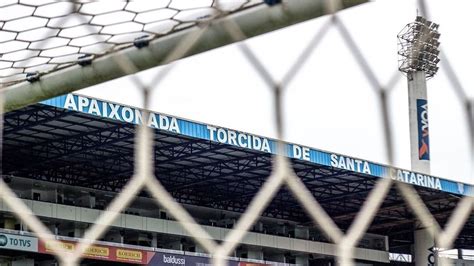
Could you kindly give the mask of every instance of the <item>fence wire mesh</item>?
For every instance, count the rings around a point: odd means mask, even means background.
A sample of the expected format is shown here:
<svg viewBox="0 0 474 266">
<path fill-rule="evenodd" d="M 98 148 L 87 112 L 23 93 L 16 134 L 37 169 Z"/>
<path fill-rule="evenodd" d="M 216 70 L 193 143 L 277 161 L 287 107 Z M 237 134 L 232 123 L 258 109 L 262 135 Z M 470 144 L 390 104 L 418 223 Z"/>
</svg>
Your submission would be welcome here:
<svg viewBox="0 0 474 266">
<path fill-rule="evenodd" d="M 141 1 L 135 1 L 131 2 L 119 1 L 112 3 L 100 1 L 54 1 L 43 0 L 39 1 L 2 1 L 0 8 L 1 25 L 0 46 L 1 55 L 0 62 L 0 84 L 9 85 L 25 80 L 28 73 L 44 74 L 76 64 L 80 60 L 90 60 L 112 52 L 132 46 L 134 41 L 148 41 L 194 26 L 198 23 L 261 4 L 261 1 L 240 0 L 232 1 L 224 1 L 217 7 L 213 0 L 187 2 L 162 0 L 149 2 Z"/>
<path fill-rule="evenodd" d="M 73 65 L 84 59 L 93 59 L 133 45 L 137 41 L 149 40 L 199 24 L 201 30 L 185 37 L 163 61 L 167 63 L 182 58 L 205 31 L 210 23 L 232 12 L 239 12 L 246 8 L 263 4 L 259 1 L 192 1 L 191 5 L 178 0 L 137 2 L 39 1 L 2 1 L 0 9 L 0 84 L 4 87 L 27 80 L 37 74 L 44 74 Z M 224 241 L 216 242 L 172 196 L 155 176 L 152 149 L 152 129 L 145 126 L 137 126 L 135 150 L 135 172 L 121 192 L 88 230 L 73 253 L 65 253 L 53 234 L 15 194 L 4 181 L 0 179 L 0 197 L 28 227 L 33 232 L 41 239 L 50 239 L 54 255 L 62 265 L 77 265 L 81 260 L 85 251 L 106 232 L 113 222 L 140 192 L 145 190 L 178 221 L 187 233 L 212 256 L 214 265 L 225 265 L 225 258 L 231 255 L 281 187 L 286 186 L 318 227 L 337 245 L 337 257 L 340 265 L 353 265 L 354 249 L 369 227 L 383 201 L 393 186 L 398 190 L 418 219 L 434 239 L 438 248 L 450 248 L 470 215 L 473 207 L 473 198 L 467 196 L 461 199 L 446 226 L 442 228 L 412 186 L 394 180 L 393 176 L 379 179 L 347 231 L 340 229 L 293 170 L 289 158 L 282 156 L 274 156 L 272 172 Z M 326 13 L 332 17 L 313 37 L 281 80 L 276 80 L 244 41 L 238 44 L 244 56 L 263 79 L 272 93 L 274 120 L 279 141 L 285 138 L 284 105 L 285 90 L 305 63 L 310 54 L 315 51 L 329 30 L 338 31 L 370 84 L 379 102 L 386 154 L 389 164 L 393 163 L 394 154 L 393 129 L 390 120 L 389 102 L 390 92 L 400 75 L 394 68 L 393 78 L 384 83 L 376 74 L 354 39 L 348 27 L 339 17 L 337 13 L 341 6 L 340 1 L 325 1 Z M 472 104 L 454 71 L 445 52 L 442 52 L 441 68 L 447 75 L 452 86 L 464 104 L 472 138 Z M 148 109 L 151 90 L 167 75 L 170 64 L 148 83 L 137 78 L 133 79 L 144 94 L 144 108 Z M 232 19 L 220 21 L 233 39 L 239 41 L 247 39 L 245 34 Z M 124 73 L 135 73 L 135 66 L 131 61 L 117 53 L 114 59 Z M 429 18 L 425 1 L 419 0 L 419 11 Z M 285 154 L 283 143 L 278 143 L 279 154 Z"/>
</svg>

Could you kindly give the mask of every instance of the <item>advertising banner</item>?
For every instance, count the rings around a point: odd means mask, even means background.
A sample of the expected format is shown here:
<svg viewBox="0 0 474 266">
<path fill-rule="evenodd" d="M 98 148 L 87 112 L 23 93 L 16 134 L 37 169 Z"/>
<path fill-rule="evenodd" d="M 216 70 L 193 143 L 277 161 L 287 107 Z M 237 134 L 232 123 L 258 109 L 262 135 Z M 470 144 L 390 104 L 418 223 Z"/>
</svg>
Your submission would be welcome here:
<svg viewBox="0 0 474 266">
<path fill-rule="evenodd" d="M 430 160 L 429 139 L 428 113 L 427 106 L 427 100 L 423 99 L 417 99 L 417 113 L 418 135 L 418 150 L 420 160 Z"/>
<path fill-rule="evenodd" d="M 38 252 L 38 240 L 36 237 L 32 237 L 12 234 L 0 233 L 0 249 L 6 249 L 17 250 L 34 252 Z"/>
<path fill-rule="evenodd" d="M 182 135 L 211 141 L 270 154 L 278 154 L 277 141 L 273 139 L 225 128 L 204 124 L 150 111 L 147 121 L 143 121 L 145 116 L 142 109 L 132 107 L 104 101 L 84 96 L 72 94 L 67 94 L 40 102 L 43 104 L 72 111 L 84 113 L 94 116 L 134 124 L 145 124 L 154 129 L 171 132 Z M 432 176 L 383 165 L 365 160 L 318 150 L 295 144 L 285 143 L 285 155 L 290 158 L 311 162 L 317 164 L 356 172 L 372 176 L 385 178 L 389 176 L 396 180 L 414 185 L 461 195 L 474 195 L 474 186 Z M 426 100 L 418 99 L 417 103 L 419 146 L 419 160 L 429 160 L 430 156 L 427 104 Z"/>
<path fill-rule="evenodd" d="M 150 261 L 148 265 L 153 266 L 208 266 L 212 265 L 210 258 L 206 257 L 202 257 L 189 255 L 158 252 L 156 252 L 153 257 Z M 236 261 L 228 261 L 228 266 L 237 266 L 240 264 Z"/>
<path fill-rule="evenodd" d="M 111 261 L 122 262 L 136 264 L 147 264 L 148 260 L 148 254 L 153 252 L 149 252 L 141 250 L 126 248 L 113 246 L 99 245 L 91 245 L 84 253 L 84 257 L 94 259 Z M 49 241 L 40 241 L 38 251 L 41 253 L 47 253 L 51 254 L 53 249 L 53 242 Z M 63 250 L 65 252 L 74 252 L 76 247 L 77 243 L 69 241 L 61 241 L 58 248 Z"/>
</svg>

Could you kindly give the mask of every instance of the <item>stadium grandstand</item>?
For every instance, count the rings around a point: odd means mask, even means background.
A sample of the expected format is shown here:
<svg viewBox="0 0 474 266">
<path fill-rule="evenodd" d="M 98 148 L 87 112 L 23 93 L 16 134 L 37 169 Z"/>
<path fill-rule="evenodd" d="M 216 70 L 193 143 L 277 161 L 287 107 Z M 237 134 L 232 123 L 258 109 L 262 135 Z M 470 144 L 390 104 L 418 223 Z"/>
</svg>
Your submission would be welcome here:
<svg viewBox="0 0 474 266">
<path fill-rule="evenodd" d="M 7 113 L 4 118 L 3 179 L 51 231 L 67 250 L 72 250 L 77 242 L 129 179 L 133 172 L 134 138 L 135 125 L 145 123 L 154 129 L 154 159 L 156 176 L 173 196 L 216 240 L 222 240 L 244 211 L 271 171 L 271 155 L 276 153 L 276 140 L 239 131 L 151 112 L 148 121 L 143 121 L 143 110 L 115 103 L 74 94 L 67 94 Z M 413 184 L 416 190 L 440 224 L 444 224 L 462 195 L 472 194 L 472 186 L 446 179 L 394 168 L 351 157 L 315 149 L 297 144 L 287 143 L 287 156 L 291 159 L 294 170 L 341 229 L 348 228 L 376 181 L 390 170 L 398 181 Z M 208 255 L 180 226 L 169 214 L 144 191 L 117 218 L 105 235 L 85 252 L 82 265 L 108 265 L 131 264 L 154 265 L 202 265 L 210 263 Z M 229 265 L 335 265 L 336 246 L 318 229 L 286 188 L 282 188 L 228 260 Z M 358 265 L 412 265 L 412 255 L 417 230 L 423 231 L 416 218 L 396 189 L 392 189 L 384 201 L 368 231 L 358 245 L 354 255 Z M 0 243 L 1 259 L 5 265 L 54 265 L 55 259 L 50 253 L 48 240 L 42 241 L 29 231 L 27 226 L 13 215 L 12 210 L 0 201 Z M 472 248 L 474 233 L 474 217 L 470 217 L 455 243 L 455 257 L 470 257 L 462 253 L 463 248 Z"/>
<path fill-rule="evenodd" d="M 399 68 L 385 84 L 353 37 L 354 33 L 376 39 L 382 36 L 380 31 L 367 34 L 359 27 L 352 32 L 340 13 L 343 9 L 361 10 L 367 0 L 198 0 L 111 1 L 1 0 L 0 8 L 0 144 L 2 152 L 0 182 L 0 266 L 150 265 L 155 266 L 181 265 L 282 266 L 318 266 L 439 265 L 474 266 L 474 185 L 460 182 L 451 176 L 441 177 L 431 175 L 427 88 L 426 80 L 434 77 L 441 65 L 462 108 L 471 148 L 474 141 L 474 102 L 463 88 L 445 53 L 441 53 L 439 25 L 429 19 L 428 1 L 419 0 L 410 7 L 419 6 L 415 19 L 398 33 Z M 377 110 L 383 143 L 375 148 L 384 151 L 387 165 L 285 141 L 284 92 L 330 29 L 339 31 L 339 42 L 349 52 L 344 55 L 335 48 L 331 60 L 351 56 L 360 76 L 365 78 Z M 155 92 L 175 61 L 234 43 L 268 91 L 276 139 L 219 126 L 152 111 L 150 105 Z M 262 63 L 245 40 L 322 16 L 327 17 L 305 44 L 280 81 L 272 75 L 273 70 Z M 403 75 L 407 77 L 411 170 L 393 167 L 396 154 L 390 93 Z M 123 77 L 132 83 L 143 101 L 140 108 L 74 92 Z M 157 71 L 144 79 L 136 73 L 153 68 Z M 378 19 L 367 16 L 371 23 L 382 24 Z M 469 23 L 457 23 L 456 29 Z"/>
</svg>

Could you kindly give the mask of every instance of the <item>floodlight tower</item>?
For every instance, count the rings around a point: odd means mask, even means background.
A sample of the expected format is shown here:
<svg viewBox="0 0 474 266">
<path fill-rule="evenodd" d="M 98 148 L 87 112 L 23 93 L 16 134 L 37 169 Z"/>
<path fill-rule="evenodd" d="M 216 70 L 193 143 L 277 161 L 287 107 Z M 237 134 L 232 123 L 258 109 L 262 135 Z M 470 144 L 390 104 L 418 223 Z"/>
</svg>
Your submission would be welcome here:
<svg viewBox="0 0 474 266">
<path fill-rule="evenodd" d="M 399 46 L 399 70 L 406 74 L 408 82 L 409 114 L 411 151 L 411 166 L 412 170 L 429 174 L 430 172 L 430 150 L 429 139 L 428 116 L 427 93 L 426 80 L 433 77 L 437 73 L 438 69 L 437 65 L 439 61 L 439 36 L 438 29 L 439 25 L 427 20 L 421 16 L 417 16 L 415 21 L 406 25 L 402 31 L 398 34 Z"/>
<path fill-rule="evenodd" d="M 417 16 L 414 22 L 407 24 L 398 35 L 399 45 L 399 70 L 406 74 L 408 82 L 409 114 L 410 137 L 411 153 L 411 170 L 430 174 L 430 151 L 429 138 L 428 115 L 427 93 L 426 80 L 433 77 L 438 72 L 439 54 L 439 36 L 438 29 L 439 25 L 427 20 L 421 16 Z M 414 257 L 415 265 L 438 265 L 438 257 L 433 236 L 428 233 L 428 229 L 419 225 L 415 225 L 414 240 Z"/>
</svg>

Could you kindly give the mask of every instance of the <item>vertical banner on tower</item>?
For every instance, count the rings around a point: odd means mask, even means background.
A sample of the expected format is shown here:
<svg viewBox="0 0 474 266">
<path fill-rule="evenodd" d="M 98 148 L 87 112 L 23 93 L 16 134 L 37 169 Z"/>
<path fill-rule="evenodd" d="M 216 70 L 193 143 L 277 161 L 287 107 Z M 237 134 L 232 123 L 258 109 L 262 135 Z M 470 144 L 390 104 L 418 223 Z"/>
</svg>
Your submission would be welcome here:
<svg viewBox="0 0 474 266">
<path fill-rule="evenodd" d="M 418 154 L 420 160 L 430 160 L 429 134 L 428 118 L 427 101 L 426 99 L 417 99 L 417 114 L 418 136 Z"/>
</svg>

